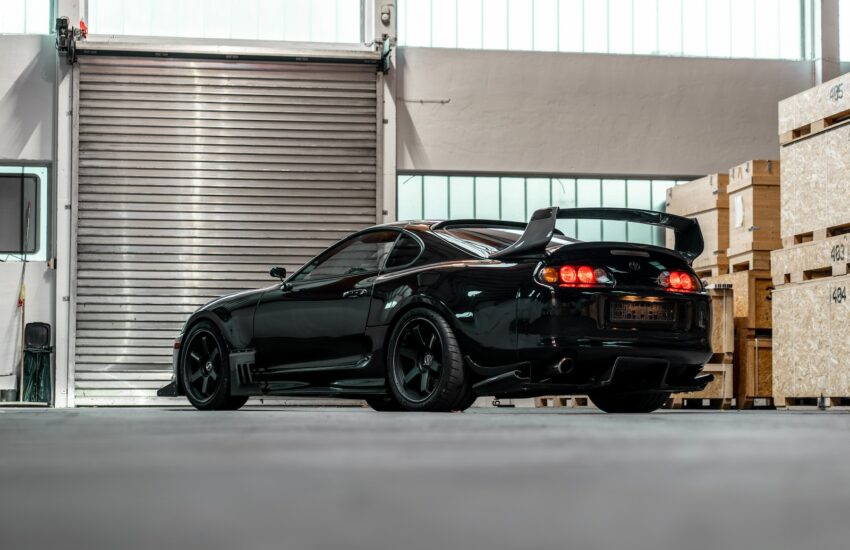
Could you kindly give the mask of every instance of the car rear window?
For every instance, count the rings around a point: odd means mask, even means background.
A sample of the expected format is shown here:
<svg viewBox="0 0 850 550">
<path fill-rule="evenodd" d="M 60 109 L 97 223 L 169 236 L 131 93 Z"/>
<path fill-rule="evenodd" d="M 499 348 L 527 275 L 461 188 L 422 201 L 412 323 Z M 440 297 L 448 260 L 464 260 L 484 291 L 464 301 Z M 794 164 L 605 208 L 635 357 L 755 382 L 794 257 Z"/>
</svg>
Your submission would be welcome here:
<svg viewBox="0 0 850 550">
<path fill-rule="evenodd" d="M 513 244 L 519 239 L 523 232 L 521 228 L 491 227 L 448 227 L 434 232 L 453 244 L 481 257 L 486 257 Z M 570 243 L 579 242 L 575 239 L 561 235 L 555 235 L 546 249 L 553 250 Z"/>
</svg>

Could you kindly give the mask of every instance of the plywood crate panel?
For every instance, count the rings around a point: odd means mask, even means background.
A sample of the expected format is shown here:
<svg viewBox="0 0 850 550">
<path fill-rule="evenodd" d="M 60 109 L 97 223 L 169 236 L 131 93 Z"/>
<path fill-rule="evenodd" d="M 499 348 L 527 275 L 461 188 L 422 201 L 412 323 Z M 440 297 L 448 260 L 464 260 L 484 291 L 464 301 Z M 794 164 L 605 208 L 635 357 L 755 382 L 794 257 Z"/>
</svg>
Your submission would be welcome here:
<svg viewBox="0 0 850 550">
<path fill-rule="evenodd" d="M 798 243 L 806 239 L 806 235 L 822 230 L 832 234 L 839 228 L 846 228 L 850 222 L 850 201 L 847 196 L 850 179 L 850 125 L 844 125 L 781 148 L 781 180 L 780 193 L 781 215 L 781 235 L 786 245 Z"/>
<path fill-rule="evenodd" d="M 762 335 L 751 335 L 746 329 L 742 329 L 736 337 L 735 363 L 737 376 L 736 385 L 736 395 L 739 408 L 749 407 L 753 399 L 762 398 L 771 398 L 773 394 L 772 349 L 772 337 Z"/>
<path fill-rule="evenodd" d="M 807 280 L 844 275 L 848 273 L 848 267 L 850 248 L 850 234 L 842 234 L 831 237 L 814 240 L 773 251 L 771 255 L 771 272 L 774 285 L 802 282 Z"/>
<path fill-rule="evenodd" d="M 712 352 L 715 354 L 730 354 L 734 352 L 734 307 L 733 292 L 731 287 L 727 288 L 709 288 L 708 292 L 711 298 L 711 314 L 712 318 L 711 333 L 711 338 Z"/>
<path fill-rule="evenodd" d="M 771 293 L 774 287 L 770 271 L 741 271 L 715 277 L 711 277 L 704 280 L 710 285 L 731 285 L 733 294 L 733 313 L 737 326 L 753 329 L 770 329 L 772 325 L 772 316 Z"/>
<path fill-rule="evenodd" d="M 770 251 L 781 247 L 780 214 L 780 162 L 771 160 L 756 160 L 745 163 L 730 170 L 729 184 L 727 188 L 729 204 L 729 248 L 727 254 L 731 266 L 737 265 L 737 260 L 753 262 L 751 251 Z M 769 255 L 763 255 L 767 264 L 750 265 L 754 268 L 769 268 Z"/>
<path fill-rule="evenodd" d="M 850 284 L 850 274 L 838 277 L 820 279 L 777 287 L 773 295 L 774 331 L 773 386 L 778 406 L 787 397 L 799 398 L 820 397 L 850 397 L 850 340 L 847 335 L 850 324 L 850 303 L 847 298 L 847 288 Z"/>
<path fill-rule="evenodd" d="M 714 275 L 727 271 L 726 251 L 729 243 L 728 236 L 729 215 L 726 190 L 729 178 L 727 174 L 714 174 L 668 189 L 666 209 L 669 213 L 697 219 L 703 234 L 705 245 L 704 252 L 694 260 L 693 266 L 699 275 Z M 674 236 L 668 230 L 667 235 L 667 246 L 672 249 Z"/>
<path fill-rule="evenodd" d="M 834 79 L 783 100 L 779 102 L 778 112 L 779 116 L 778 125 L 778 134 L 786 139 L 808 134 L 819 128 L 818 122 L 830 119 L 850 109 L 850 74 L 845 74 Z M 814 123 L 815 128 L 806 128 Z M 799 132 L 797 136 L 792 136 L 795 131 Z"/>
</svg>

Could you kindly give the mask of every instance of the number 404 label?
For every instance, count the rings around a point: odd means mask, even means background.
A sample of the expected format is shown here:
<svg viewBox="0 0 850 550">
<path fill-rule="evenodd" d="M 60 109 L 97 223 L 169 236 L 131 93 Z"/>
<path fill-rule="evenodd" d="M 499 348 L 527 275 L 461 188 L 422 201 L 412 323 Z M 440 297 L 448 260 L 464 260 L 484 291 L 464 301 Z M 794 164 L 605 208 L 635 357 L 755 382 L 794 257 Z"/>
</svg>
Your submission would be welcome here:
<svg viewBox="0 0 850 550">
<path fill-rule="evenodd" d="M 847 295 L 846 286 L 837 286 L 832 288 L 831 297 L 830 299 L 832 304 L 844 304 L 847 300 Z"/>
</svg>

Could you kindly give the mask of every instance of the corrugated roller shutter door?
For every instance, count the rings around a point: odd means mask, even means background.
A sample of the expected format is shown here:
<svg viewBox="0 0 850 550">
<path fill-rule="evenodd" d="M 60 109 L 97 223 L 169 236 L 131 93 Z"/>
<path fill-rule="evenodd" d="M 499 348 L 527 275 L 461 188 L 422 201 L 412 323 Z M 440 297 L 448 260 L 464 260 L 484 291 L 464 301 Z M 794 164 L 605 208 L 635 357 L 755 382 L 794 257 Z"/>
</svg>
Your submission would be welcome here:
<svg viewBox="0 0 850 550">
<path fill-rule="evenodd" d="M 169 402 L 155 397 L 156 389 L 170 379 L 172 342 L 189 313 L 221 294 L 270 284 L 267 270 L 274 264 L 293 269 L 329 245 L 353 231 L 376 223 L 377 100 L 375 67 L 361 65 L 260 63 L 83 57 L 79 66 L 79 136 L 75 370 L 75 401 L 77 405 L 160 404 Z"/>
</svg>

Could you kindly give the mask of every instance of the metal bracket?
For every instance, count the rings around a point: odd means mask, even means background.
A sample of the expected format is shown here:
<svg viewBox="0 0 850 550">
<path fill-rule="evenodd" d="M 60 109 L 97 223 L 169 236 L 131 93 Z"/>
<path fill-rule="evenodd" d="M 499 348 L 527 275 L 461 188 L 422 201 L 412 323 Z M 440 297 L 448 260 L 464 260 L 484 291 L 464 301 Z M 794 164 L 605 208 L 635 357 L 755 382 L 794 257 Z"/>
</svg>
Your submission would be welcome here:
<svg viewBox="0 0 850 550">
<path fill-rule="evenodd" d="M 71 66 L 77 61 L 76 44 L 77 40 L 85 38 L 84 30 L 70 26 L 68 17 L 60 17 L 56 19 L 55 27 L 56 37 L 55 46 L 60 57 L 65 57 Z"/>
<path fill-rule="evenodd" d="M 382 37 L 382 45 L 381 64 L 380 64 L 382 73 L 386 74 L 390 71 L 391 64 L 392 42 L 388 34 L 384 34 Z"/>
</svg>

